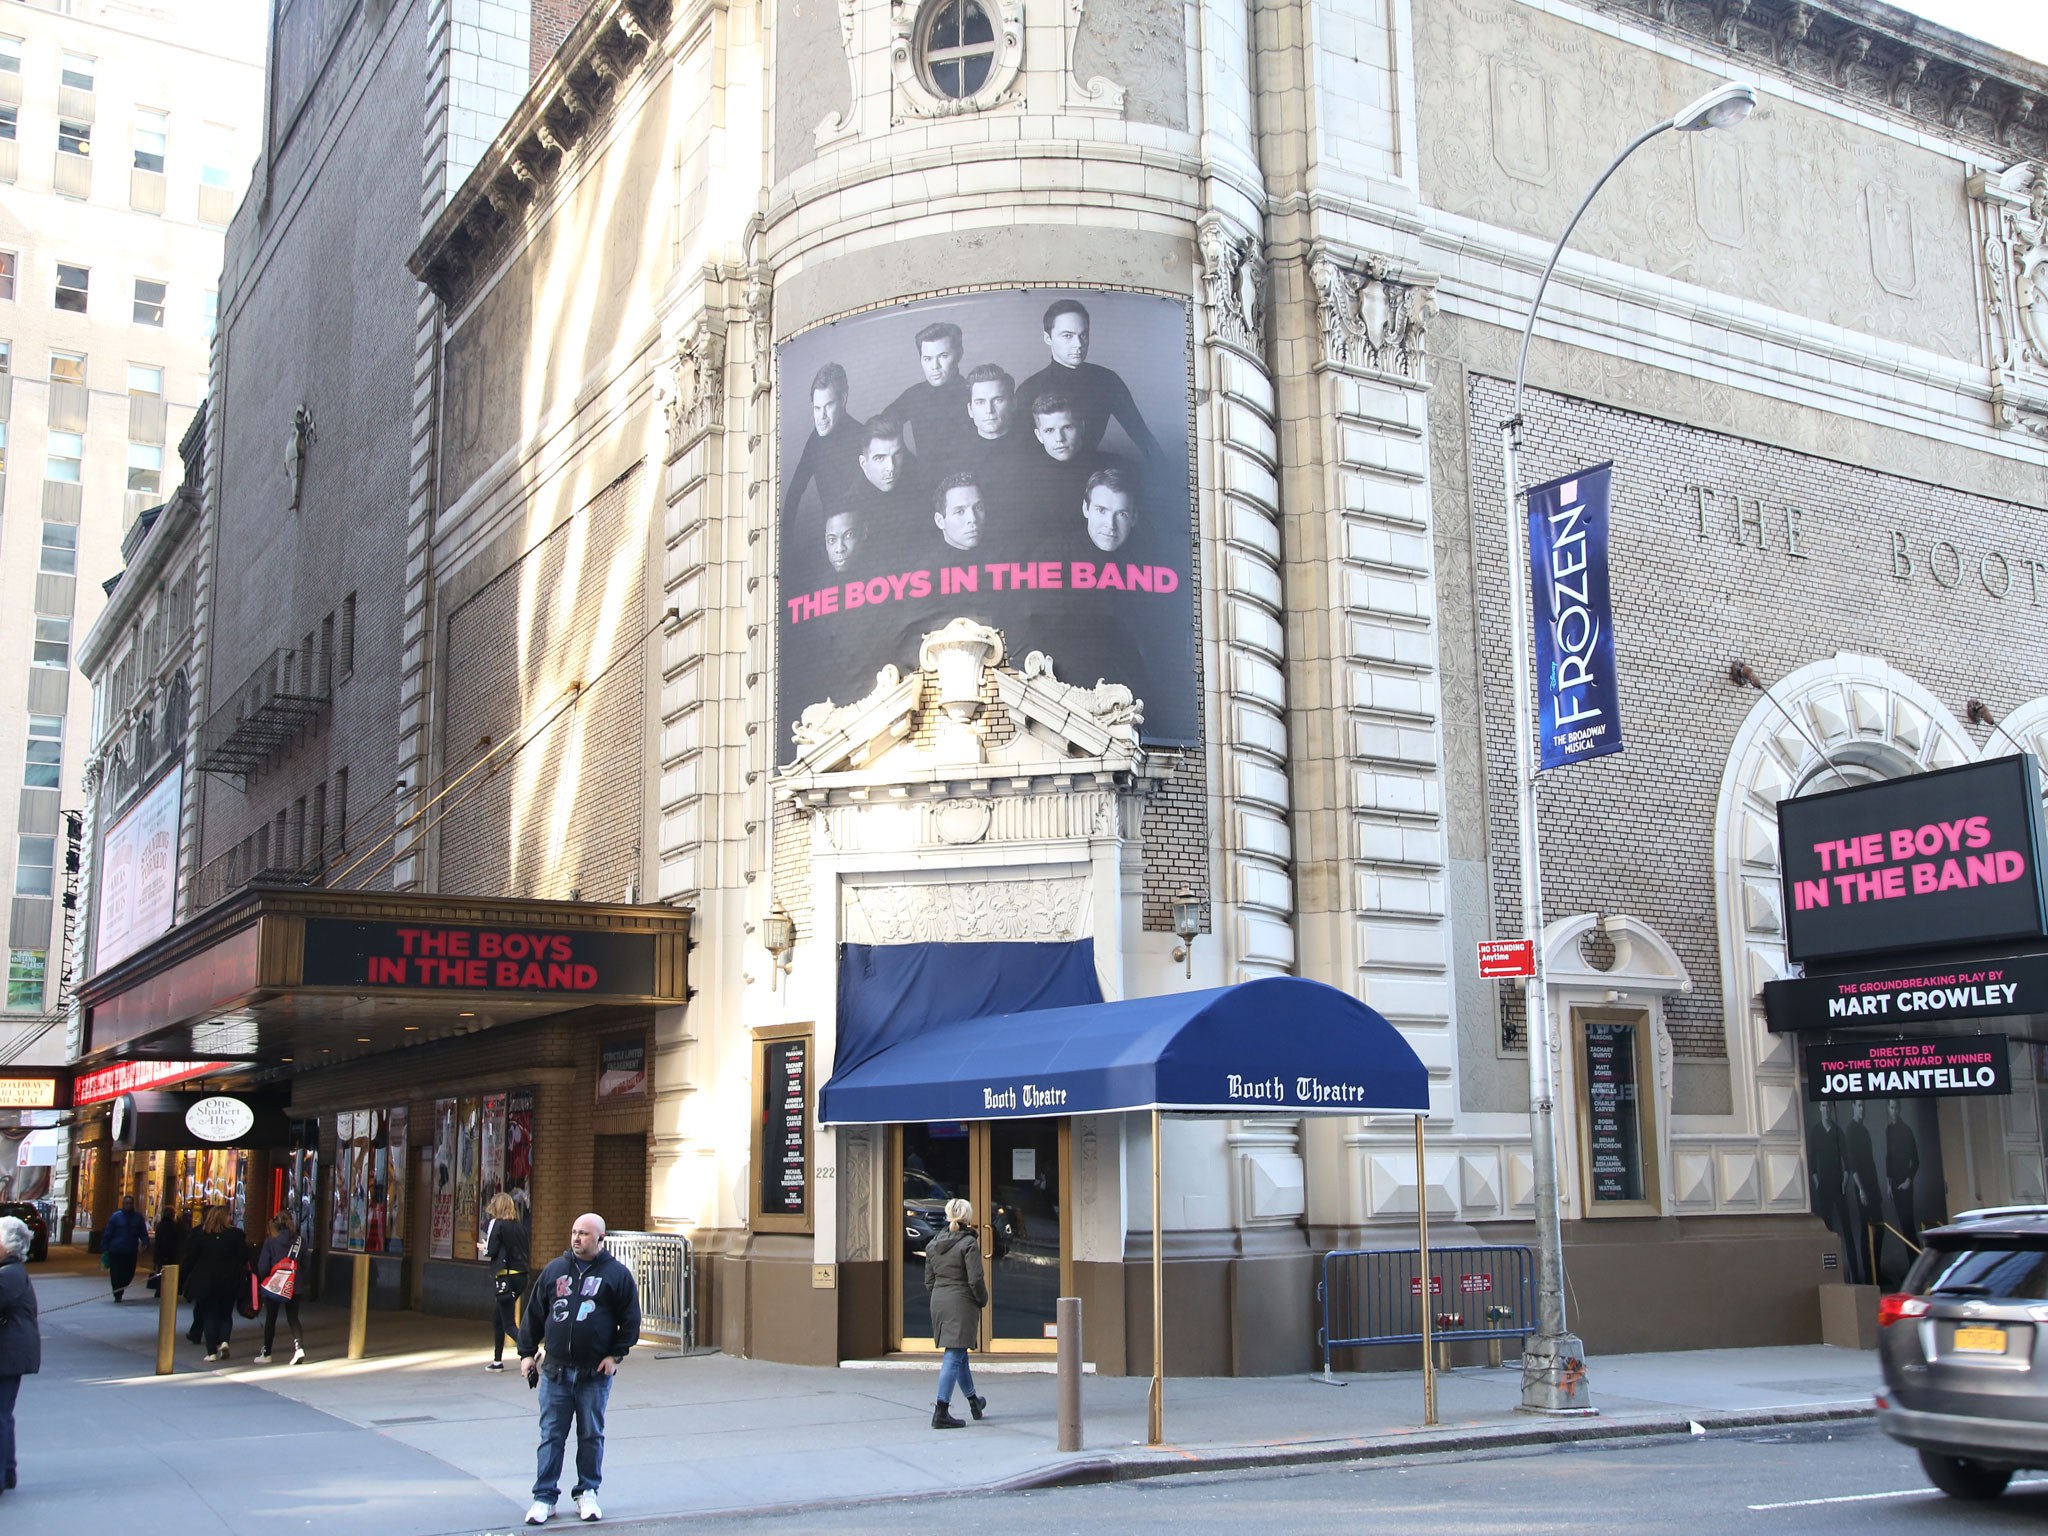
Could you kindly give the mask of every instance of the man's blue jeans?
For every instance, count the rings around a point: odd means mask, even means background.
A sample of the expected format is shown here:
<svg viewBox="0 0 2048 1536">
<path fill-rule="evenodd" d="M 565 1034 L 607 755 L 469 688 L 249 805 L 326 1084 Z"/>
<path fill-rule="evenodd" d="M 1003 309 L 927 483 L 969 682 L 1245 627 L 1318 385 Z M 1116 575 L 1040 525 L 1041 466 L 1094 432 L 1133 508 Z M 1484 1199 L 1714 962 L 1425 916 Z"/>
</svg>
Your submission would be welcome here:
<svg viewBox="0 0 2048 1536">
<path fill-rule="evenodd" d="M 543 1372 L 538 1383 L 540 1399 L 540 1438 L 533 1498 L 552 1507 L 558 1498 L 566 1439 L 573 1419 L 577 1434 L 576 1481 L 571 1495 L 597 1491 L 601 1481 L 605 1413 L 613 1377 L 594 1370 L 564 1369 L 558 1380 Z"/>
</svg>

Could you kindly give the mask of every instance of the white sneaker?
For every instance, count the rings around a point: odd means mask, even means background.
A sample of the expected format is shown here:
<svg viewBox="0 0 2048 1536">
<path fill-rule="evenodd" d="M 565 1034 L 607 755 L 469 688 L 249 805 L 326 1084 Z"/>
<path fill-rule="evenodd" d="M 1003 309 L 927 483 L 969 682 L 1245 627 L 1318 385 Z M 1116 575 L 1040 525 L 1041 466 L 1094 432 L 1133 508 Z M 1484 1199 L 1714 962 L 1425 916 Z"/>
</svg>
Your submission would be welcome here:
<svg viewBox="0 0 2048 1536">
<path fill-rule="evenodd" d="M 526 1512 L 524 1523 L 531 1526 L 543 1525 L 552 1517 L 553 1505 L 535 1501 Z"/>
<path fill-rule="evenodd" d="M 295 1344 L 293 1354 L 289 1363 L 293 1365 L 303 1363 L 306 1357 L 306 1353 L 302 1345 Z"/>
<path fill-rule="evenodd" d="M 584 1521 L 596 1521 L 602 1518 L 602 1512 L 594 1489 L 576 1495 L 578 1518 Z"/>
<path fill-rule="evenodd" d="M 272 1360 L 271 1354 L 267 1349 L 253 1356 L 252 1363 L 261 1364 L 269 1364 Z"/>
<path fill-rule="evenodd" d="M 220 1348 L 218 1352 L 218 1358 L 223 1361 L 229 1359 L 229 1350 L 228 1346 L 224 1344 Z"/>
</svg>

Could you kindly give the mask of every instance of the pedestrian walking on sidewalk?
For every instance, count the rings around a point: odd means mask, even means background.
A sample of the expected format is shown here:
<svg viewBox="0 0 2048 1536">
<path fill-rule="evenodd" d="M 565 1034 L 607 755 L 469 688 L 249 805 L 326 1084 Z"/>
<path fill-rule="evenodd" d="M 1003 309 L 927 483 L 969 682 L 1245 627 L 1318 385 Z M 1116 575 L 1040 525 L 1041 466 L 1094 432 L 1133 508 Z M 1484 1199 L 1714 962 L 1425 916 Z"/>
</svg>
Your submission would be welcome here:
<svg viewBox="0 0 2048 1536">
<path fill-rule="evenodd" d="M 166 1200 L 159 1213 L 153 1235 L 153 1271 L 148 1282 L 151 1291 L 160 1291 L 163 1270 L 168 1266 L 180 1263 L 180 1252 L 186 1233 L 185 1224 L 178 1214 L 174 1204 Z"/>
<path fill-rule="evenodd" d="M 208 1207 L 199 1230 L 189 1241 L 189 1290 L 207 1361 L 227 1360 L 237 1295 L 247 1282 L 248 1266 L 244 1233 L 230 1222 L 226 1206 Z"/>
<path fill-rule="evenodd" d="M 27 1225 L 16 1217 L 0 1217 L 0 1494 L 18 1486 L 14 1413 L 22 1377 L 40 1372 L 40 1340 L 36 1298 L 25 1267 L 31 1239 Z"/>
<path fill-rule="evenodd" d="M 973 1229 L 974 1213 L 970 1201 L 955 1198 L 944 1207 L 949 1229 L 931 1240 L 925 1251 L 925 1284 L 929 1293 L 935 1345 L 943 1351 L 932 1427 L 936 1429 L 965 1428 L 964 1422 L 953 1415 L 950 1406 L 955 1384 L 962 1389 L 974 1420 L 983 1418 L 987 1400 L 975 1393 L 968 1352 L 978 1347 L 981 1312 L 989 1300 L 978 1239 Z"/>
<path fill-rule="evenodd" d="M 281 1212 L 271 1221 L 271 1231 L 260 1249 L 254 1267 L 262 1302 L 263 1316 L 263 1340 L 261 1352 L 254 1357 L 254 1364 L 271 1363 L 278 1315 L 283 1310 L 292 1338 L 291 1365 L 304 1362 L 303 1336 L 296 1292 L 300 1237 L 289 1215 Z"/>
<path fill-rule="evenodd" d="M 126 1288 L 133 1280 L 140 1250 L 149 1236 L 146 1219 L 136 1209 L 133 1195 L 123 1195 L 119 1208 L 110 1217 L 101 1235 L 101 1250 L 108 1273 L 114 1302 L 121 1302 Z"/>
<path fill-rule="evenodd" d="M 512 1194 L 500 1190 L 485 1207 L 489 1222 L 484 1240 L 479 1243 L 479 1255 L 490 1264 L 494 1294 L 493 1356 L 485 1369 L 503 1371 L 503 1345 L 509 1338 L 517 1351 L 519 1331 L 518 1307 L 530 1278 L 531 1237 Z"/>
<path fill-rule="evenodd" d="M 588 1212 L 573 1223 L 569 1250 L 545 1267 L 528 1298 L 517 1344 L 524 1376 L 540 1392 L 540 1440 L 532 1504 L 525 1517 L 526 1525 L 546 1524 L 557 1502 L 566 1441 L 572 1418 L 577 1432 L 576 1481 L 572 1491 L 580 1520 L 594 1521 L 602 1517 L 597 1497 L 601 1479 L 605 1415 L 615 1371 L 638 1340 L 642 1315 L 633 1272 L 603 1248 L 607 1228 L 601 1216 Z"/>
</svg>

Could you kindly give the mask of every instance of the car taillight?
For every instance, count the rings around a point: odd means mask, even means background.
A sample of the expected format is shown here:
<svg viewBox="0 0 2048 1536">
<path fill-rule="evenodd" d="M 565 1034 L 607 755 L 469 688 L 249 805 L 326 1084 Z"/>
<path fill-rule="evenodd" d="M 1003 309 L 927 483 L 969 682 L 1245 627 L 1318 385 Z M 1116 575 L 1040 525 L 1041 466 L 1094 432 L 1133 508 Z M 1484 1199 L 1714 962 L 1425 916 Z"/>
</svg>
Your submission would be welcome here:
<svg viewBox="0 0 2048 1536">
<path fill-rule="evenodd" d="M 1878 1314 L 1878 1325 L 1882 1328 L 1901 1320 L 1921 1317 L 1929 1311 L 1930 1304 L 1925 1298 L 1896 1293 L 1882 1296 L 1879 1301 Z"/>
</svg>

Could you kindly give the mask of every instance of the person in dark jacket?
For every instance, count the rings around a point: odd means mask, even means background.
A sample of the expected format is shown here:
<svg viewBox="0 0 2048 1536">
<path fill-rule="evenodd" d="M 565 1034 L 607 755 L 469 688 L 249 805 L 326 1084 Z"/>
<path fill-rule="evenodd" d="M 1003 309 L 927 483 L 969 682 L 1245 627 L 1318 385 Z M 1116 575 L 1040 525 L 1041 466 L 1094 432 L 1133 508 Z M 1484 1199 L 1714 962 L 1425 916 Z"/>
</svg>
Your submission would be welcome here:
<svg viewBox="0 0 2048 1536">
<path fill-rule="evenodd" d="M 105 1258 L 114 1302 L 121 1302 L 126 1288 L 133 1280 L 140 1250 L 149 1237 L 146 1219 L 136 1209 L 133 1195 L 123 1195 L 119 1209 L 110 1216 L 101 1236 L 101 1250 Z"/>
<path fill-rule="evenodd" d="M 520 1216 L 519 1207 L 510 1192 L 501 1191 L 492 1197 L 485 1210 L 489 1220 L 484 1239 L 478 1245 L 480 1256 L 490 1264 L 494 1294 L 493 1356 L 486 1370 L 503 1371 L 502 1351 L 505 1340 L 512 1339 L 516 1351 L 519 1333 L 518 1305 L 530 1278 L 530 1236 Z"/>
<path fill-rule="evenodd" d="M 577 1433 L 577 1478 L 572 1492 L 581 1520 L 592 1521 L 601 1518 L 597 1495 L 601 1480 L 605 1413 L 614 1374 L 638 1340 L 642 1315 L 633 1272 L 603 1248 L 607 1228 L 601 1216 L 588 1212 L 573 1223 L 569 1250 L 542 1270 L 527 1300 L 518 1345 L 523 1375 L 540 1389 L 540 1440 L 532 1504 L 524 1519 L 529 1526 L 547 1523 L 556 1504 L 568 1430 L 573 1417 Z"/>
<path fill-rule="evenodd" d="M 226 1206 L 209 1207 L 198 1232 L 189 1239 L 186 1286 L 201 1333 L 205 1361 L 227 1360 L 237 1294 L 246 1281 L 248 1270 L 245 1234 L 230 1223 Z"/>
<path fill-rule="evenodd" d="M 945 1429 L 965 1427 L 964 1422 L 951 1414 L 950 1403 L 956 1383 L 963 1390 L 974 1420 L 983 1418 L 987 1400 L 975 1393 L 968 1352 L 978 1346 L 981 1311 L 988 1299 L 979 1244 L 973 1228 L 974 1213 L 970 1201 L 953 1199 L 944 1207 L 949 1229 L 930 1241 L 925 1251 L 925 1284 L 929 1293 L 935 1345 L 944 1352 L 931 1427 Z"/>
<path fill-rule="evenodd" d="M 31 1239 L 27 1225 L 16 1217 L 0 1217 L 0 1493 L 15 1488 L 18 1482 L 14 1414 L 22 1377 L 40 1372 L 40 1337 L 35 1293 L 27 1275 L 26 1262 Z"/>
<path fill-rule="evenodd" d="M 254 1358 L 254 1364 L 271 1363 L 278 1314 L 282 1309 L 291 1332 L 293 1352 L 289 1363 L 295 1365 L 304 1362 L 303 1334 L 296 1293 L 296 1266 L 293 1273 L 292 1293 L 281 1297 L 266 1287 L 272 1275 L 288 1257 L 296 1261 L 300 1244 L 299 1234 L 288 1214 L 281 1212 L 271 1221 L 271 1231 L 259 1250 L 254 1269 L 261 1295 L 263 1312 L 263 1342 L 261 1351 Z"/>
<path fill-rule="evenodd" d="M 154 1270 L 150 1279 L 150 1287 L 154 1290 L 160 1288 L 162 1272 L 168 1266 L 180 1263 L 180 1252 L 186 1233 L 186 1228 L 173 1203 L 166 1200 L 159 1213 L 153 1236 Z"/>
</svg>

